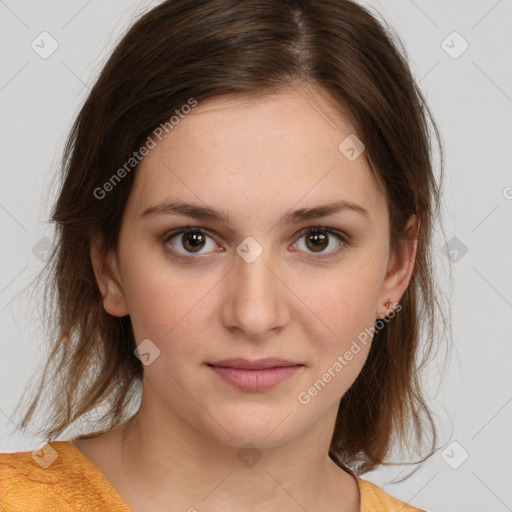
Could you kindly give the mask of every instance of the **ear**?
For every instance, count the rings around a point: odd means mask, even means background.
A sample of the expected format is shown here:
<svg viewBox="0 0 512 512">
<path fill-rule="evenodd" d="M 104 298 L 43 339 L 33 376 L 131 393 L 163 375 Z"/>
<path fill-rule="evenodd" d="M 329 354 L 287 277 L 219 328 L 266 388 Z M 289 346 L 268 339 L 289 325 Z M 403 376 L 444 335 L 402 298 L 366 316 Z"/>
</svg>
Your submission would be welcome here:
<svg viewBox="0 0 512 512">
<path fill-rule="evenodd" d="M 417 215 L 413 214 L 409 219 L 404 230 L 408 238 L 399 241 L 397 251 L 391 255 L 385 279 L 383 283 L 379 298 L 378 309 L 376 316 L 380 317 L 381 310 L 386 315 L 390 314 L 391 310 L 395 308 L 408 286 L 413 272 L 417 248 L 417 239 L 420 223 Z M 390 297 L 392 300 L 391 305 L 386 309 L 384 305 Z"/>
<path fill-rule="evenodd" d="M 113 316 L 121 317 L 128 315 L 128 310 L 121 283 L 118 261 L 116 253 L 112 250 L 105 254 L 101 238 L 96 235 L 92 235 L 90 241 L 90 256 L 97 284 L 103 299 L 103 305 L 106 311 Z"/>
</svg>

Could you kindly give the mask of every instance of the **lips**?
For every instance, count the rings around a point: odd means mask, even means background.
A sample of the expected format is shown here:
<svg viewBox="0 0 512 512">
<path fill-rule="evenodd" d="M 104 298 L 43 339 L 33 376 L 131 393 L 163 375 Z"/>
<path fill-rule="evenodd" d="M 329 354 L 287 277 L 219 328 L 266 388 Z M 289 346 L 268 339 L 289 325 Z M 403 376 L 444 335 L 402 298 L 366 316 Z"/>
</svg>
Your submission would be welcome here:
<svg viewBox="0 0 512 512">
<path fill-rule="evenodd" d="M 227 382 L 239 389 L 248 392 L 260 392 L 270 389 L 287 380 L 299 371 L 305 365 L 278 358 L 268 358 L 252 361 L 241 358 L 234 358 L 207 364 L 213 371 L 217 375 Z"/>
<path fill-rule="evenodd" d="M 271 358 L 266 358 L 252 361 L 242 358 L 227 359 L 213 363 L 208 363 L 209 365 L 219 367 L 235 368 L 251 370 L 256 370 L 280 367 L 302 366 L 301 364 L 279 358 L 269 357 Z"/>
</svg>

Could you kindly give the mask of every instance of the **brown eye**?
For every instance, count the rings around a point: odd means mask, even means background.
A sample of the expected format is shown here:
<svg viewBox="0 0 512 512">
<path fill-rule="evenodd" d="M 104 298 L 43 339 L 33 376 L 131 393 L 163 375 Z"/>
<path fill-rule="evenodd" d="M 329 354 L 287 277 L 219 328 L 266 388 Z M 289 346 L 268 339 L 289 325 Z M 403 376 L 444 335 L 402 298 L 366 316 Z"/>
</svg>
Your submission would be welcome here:
<svg viewBox="0 0 512 512">
<path fill-rule="evenodd" d="M 335 255 L 349 245 L 348 237 L 331 228 L 318 226 L 319 227 L 306 228 L 299 233 L 300 239 L 293 245 L 298 249 L 305 252 L 316 253 L 321 257 L 325 256 L 327 257 Z M 304 239 L 305 243 L 301 241 Z"/>
<path fill-rule="evenodd" d="M 216 249 L 216 244 L 206 233 L 199 229 L 185 228 L 181 228 L 180 230 L 174 231 L 164 240 L 169 243 L 176 252 L 183 255 L 190 254 L 202 254 L 202 252 L 210 252 Z M 201 251 L 205 248 L 210 249 L 210 251 Z"/>
<path fill-rule="evenodd" d="M 181 238 L 181 242 L 187 251 L 196 252 L 203 248 L 205 244 L 205 235 L 201 233 L 193 232 L 191 233 L 187 233 L 183 234 Z"/>
<path fill-rule="evenodd" d="M 309 248 L 315 252 L 323 251 L 328 245 L 329 239 L 325 234 L 321 233 L 311 233 L 306 236 L 306 244 Z"/>
</svg>

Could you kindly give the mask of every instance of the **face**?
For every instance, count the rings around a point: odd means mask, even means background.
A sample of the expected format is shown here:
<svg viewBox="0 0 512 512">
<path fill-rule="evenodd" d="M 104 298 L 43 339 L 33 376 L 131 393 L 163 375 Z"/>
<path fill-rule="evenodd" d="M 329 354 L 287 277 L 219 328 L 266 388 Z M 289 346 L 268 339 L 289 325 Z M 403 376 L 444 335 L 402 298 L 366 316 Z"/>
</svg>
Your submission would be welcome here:
<svg viewBox="0 0 512 512">
<path fill-rule="evenodd" d="M 361 371 L 372 341 L 368 335 L 389 296 L 397 303 L 407 285 L 412 268 L 408 257 L 403 264 L 389 254 L 389 221 L 385 196 L 372 177 L 363 154 L 353 161 L 338 146 L 354 129 L 348 117 L 335 110 L 323 92 L 303 86 L 263 97 L 221 96 L 198 104 L 139 164 L 123 219 L 117 254 L 109 254 L 109 267 L 121 290 L 100 275 L 97 253 L 92 252 L 98 283 L 106 296 L 105 307 L 110 314 L 131 316 L 137 345 L 144 341 L 145 365 L 143 402 L 157 404 L 163 421 L 180 418 L 205 435 L 227 445 L 238 446 L 250 442 L 262 447 L 275 445 L 307 432 L 319 419 L 328 418 L 333 425 L 339 401 Z M 218 363 L 233 358 L 252 361 L 276 357 L 288 362 L 267 362 L 268 369 L 249 369 L 245 363 Z"/>
</svg>

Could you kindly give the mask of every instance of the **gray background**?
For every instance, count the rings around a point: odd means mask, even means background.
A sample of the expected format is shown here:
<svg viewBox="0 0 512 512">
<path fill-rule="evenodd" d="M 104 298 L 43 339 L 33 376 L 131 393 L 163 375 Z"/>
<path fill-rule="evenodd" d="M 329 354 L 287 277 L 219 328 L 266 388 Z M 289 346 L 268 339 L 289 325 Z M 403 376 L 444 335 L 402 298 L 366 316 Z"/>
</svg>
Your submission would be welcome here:
<svg viewBox="0 0 512 512">
<path fill-rule="evenodd" d="M 439 386 L 439 370 L 448 359 L 442 351 L 429 369 L 428 390 L 433 408 L 439 416 L 441 443 L 446 446 L 424 463 L 414 475 L 401 484 L 388 483 L 412 468 L 387 468 L 363 475 L 390 493 L 414 505 L 433 511 L 496 512 L 512 510 L 511 470 L 512 382 L 510 367 L 512 356 L 510 321 L 512 310 L 512 175 L 510 159 L 512 115 L 512 0 L 485 0 L 477 1 L 388 0 L 362 3 L 373 6 L 395 28 L 405 44 L 410 63 L 442 132 L 446 153 L 445 203 L 444 224 L 446 239 L 438 237 L 436 248 L 437 265 L 452 311 L 454 348 L 445 378 Z M 158 2 L 79 0 L 56 1 L 0 0 L 0 131 L 2 167 L 0 174 L 0 225 L 2 234 L 0 276 L 0 305 L 2 394 L 0 404 L 0 451 L 22 451 L 37 448 L 42 440 L 15 433 L 17 419 L 11 415 L 23 389 L 43 360 L 45 332 L 39 318 L 42 304 L 22 291 L 42 266 L 53 231 L 47 221 L 57 182 L 55 178 L 66 134 L 109 52 L 129 25 L 143 12 Z M 44 60 L 30 45 L 46 30 L 59 45 L 55 52 Z M 453 281 L 451 287 L 445 274 L 447 265 L 452 267 Z M 50 49 L 51 40 L 45 39 L 45 50 Z M 449 240 L 450 262 L 445 243 Z"/>
</svg>

